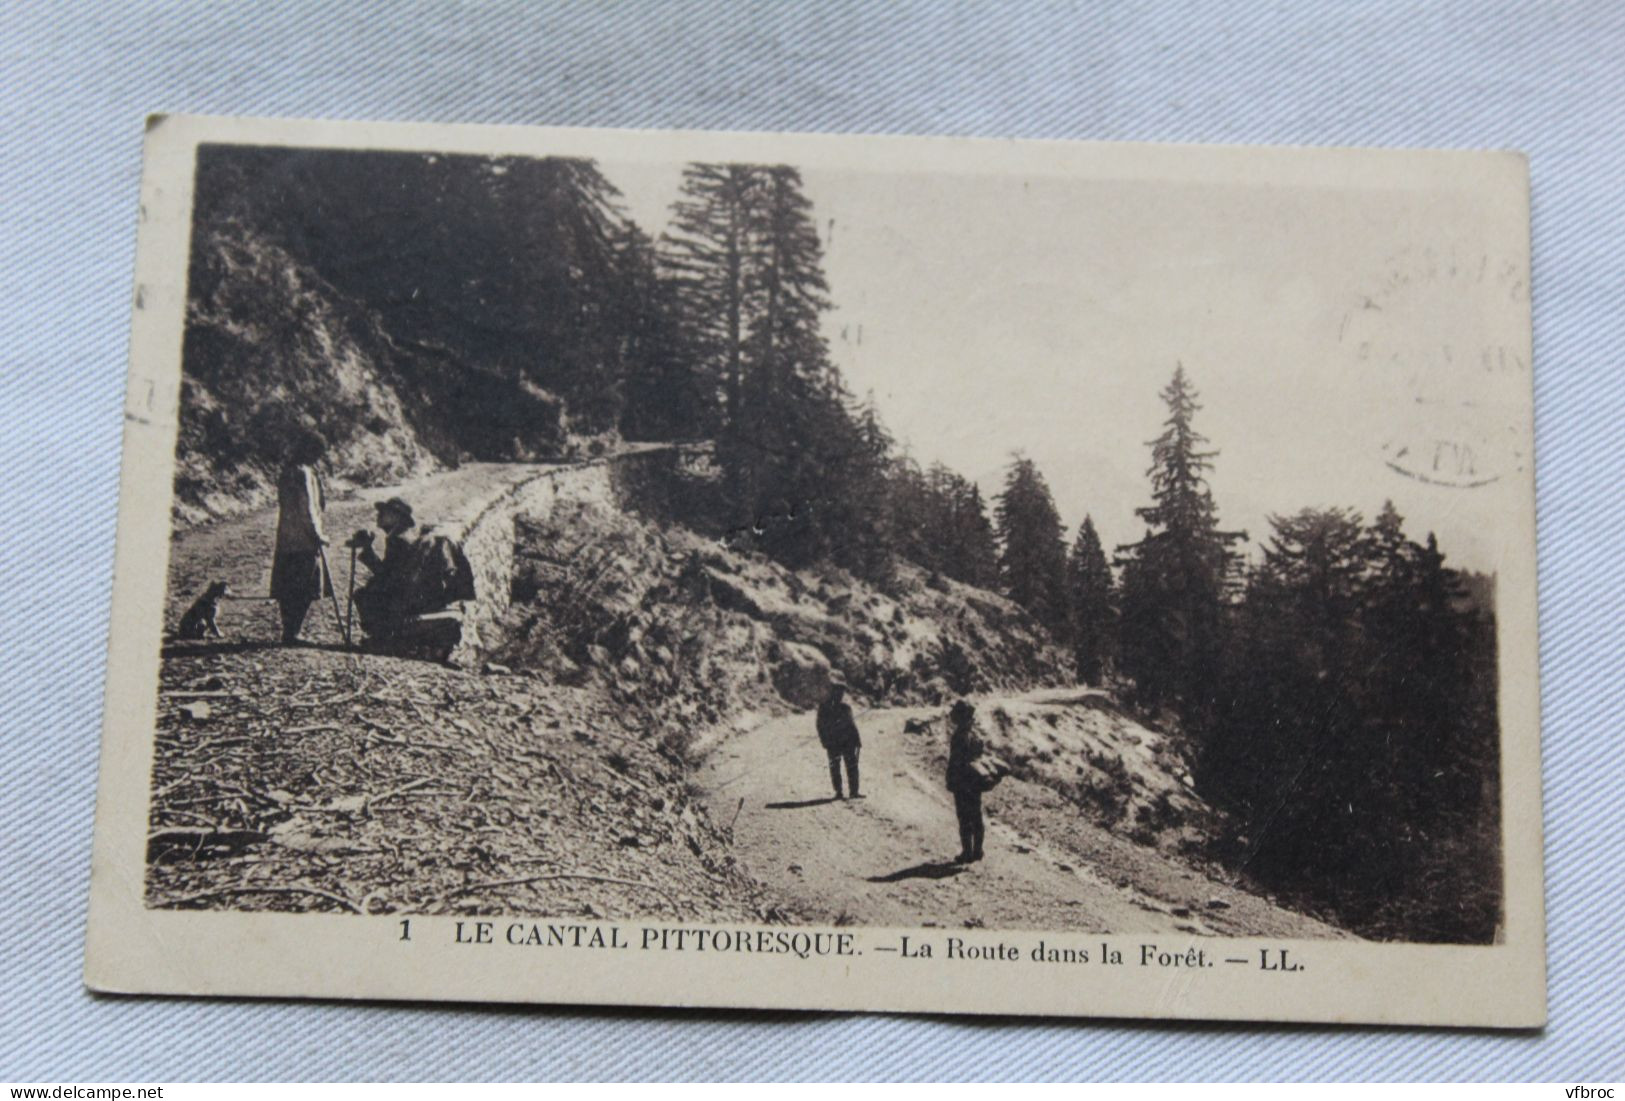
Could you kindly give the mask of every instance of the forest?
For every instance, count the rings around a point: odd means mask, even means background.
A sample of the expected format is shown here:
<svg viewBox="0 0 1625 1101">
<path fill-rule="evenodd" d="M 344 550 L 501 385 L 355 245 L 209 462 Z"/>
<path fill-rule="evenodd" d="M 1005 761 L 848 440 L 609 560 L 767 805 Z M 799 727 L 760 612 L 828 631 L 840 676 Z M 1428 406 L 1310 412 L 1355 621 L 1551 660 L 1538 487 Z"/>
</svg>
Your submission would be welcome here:
<svg viewBox="0 0 1625 1101">
<path fill-rule="evenodd" d="M 183 402 L 180 448 L 270 472 L 301 446 L 333 451 L 401 429 L 438 463 L 559 457 L 621 441 L 710 441 L 719 479 L 714 526 L 730 545 L 797 567 L 824 562 L 884 587 L 904 559 L 938 575 L 1003 593 L 1027 610 L 1074 658 L 1079 683 L 1105 687 L 1177 736 L 1196 790 L 1232 824 L 1208 856 L 1230 871 L 1370 937 L 1485 943 L 1500 924 L 1499 768 L 1493 579 L 1451 569 L 1432 535 L 1415 538 L 1391 504 L 1371 520 L 1333 503 L 1274 516 L 1259 543 L 1224 527 L 1207 479 L 1220 452 L 1198 432 L 1199 392 L 1180 366 L 1161 393 L 1168 415 L 1151 448 L 1140 540 L 1108 550 L 1088 516 L 1069 537 L 1041 470 L 1017 451 L 994 498 L 942 463 L 921 467 L 889 433 L 874 402 L 854 395 L 832 361 L 821 324 L 832 302 L 812 206 L 798 170 L 784 165 L 689 163 L 667 225 L 656 236 L 629 218 L 613 185 L 591 160 L 206 146 L 199 150 L 189 297 L 201 316 L 255 254 L 293 257 L 325 301 L 348 303 L 341 328 L 388 392 L 404 426 L 332 385 L 327 400 L 280 400 L 262 373 L 242 370 L 241 335 L 217 324 L 188 324 L 184 375 L 209 398 Z M 244 420 L 224 412 L 234 406 L 259 410 Z"/>
</svg>

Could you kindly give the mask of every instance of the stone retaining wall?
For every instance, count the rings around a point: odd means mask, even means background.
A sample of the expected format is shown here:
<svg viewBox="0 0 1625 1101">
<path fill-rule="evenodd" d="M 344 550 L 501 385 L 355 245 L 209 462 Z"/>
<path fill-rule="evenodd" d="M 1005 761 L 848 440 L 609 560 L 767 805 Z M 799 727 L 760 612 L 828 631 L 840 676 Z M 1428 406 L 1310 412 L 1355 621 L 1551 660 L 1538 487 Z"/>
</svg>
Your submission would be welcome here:
<svg viewBox="0 0 1625 1101">
<path fill-rule="evenodd" d="M 516 541 L 516 518 L 523 516 L 544 519 L 560 500 L 598 499 L 608 503 L 623 503 L 630 487 L 659 484 L 671 471 L 682 452 L 677 446 L 649 445 L 569 466 L 537 466 L 533 473 L 519 468 L 512 479 L 492 494 L 468 502 L 434 525 L 433 532 L 449 536 L 461 545 L 474 572 L 475 600 L 464 605 L 463 640 L 451 659 L 460 664 L 475 664 L 481 653 L 496 642 L 493 635 L 497 622 L 510 605 Z"/>
</svg>

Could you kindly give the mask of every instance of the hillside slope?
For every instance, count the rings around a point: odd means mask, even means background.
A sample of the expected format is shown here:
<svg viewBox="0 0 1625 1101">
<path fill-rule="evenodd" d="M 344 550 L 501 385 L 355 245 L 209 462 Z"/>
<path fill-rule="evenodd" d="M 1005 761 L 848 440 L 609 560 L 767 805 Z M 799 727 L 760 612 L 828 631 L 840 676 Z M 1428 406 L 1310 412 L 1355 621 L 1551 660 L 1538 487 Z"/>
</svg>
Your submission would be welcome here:
<svg viewBox="0 0 1625 1101">
<path fill-rule="evenodd" d="M 383 373 L 383 363 L 399 353 L 371 315 L 351 304 L 281 248 L 239 223 L 204 231 L 194 245 L 186 332 L 173 517 L 180 526 L 254 507 L 273 499 L 280 465 L 307 449 L 320 455 L 333 486 L 388 484 L 433 471 L 455 456 L 432 449 Z"/>
<path fill-rule="evenodd" d="M 467 461 L 531 461 L 569 456 L 578 445 L 604 449 L 613 437 L 576 440 L 562 399 L 526 380 L 462 358 L 450 348 L 421 340 L 404 342 L 388 329 L 382 314 L 366 301 L 348 296 L 268 232 L 234 218 L 196 225 L 189 278 L 173 520 L 181 526 L 240 512 L 271 501 L 278 471 L 289 459 L 315 460 L 333 488 L 389 485 Z"/>
<path fill-rule="evenodd" d="M 597 693 L 542 684 L 529 677 L 478 674 L 386 657 L 279 649 L 180 653 L 164 663 L 149 839 L 148 904 L 159 907 L 350 911 L 368 913 L 520 913 L 605 918 L 657 915 L 682 920 L 771 920 L 776 916 L 757 885 L 737 870 L 725 839 L 688 792 L 683 766 L 625 729 L 618 711 Z"/>
<path fill-rule="evenodd" d="M 860 699 L 893 703 L 941 702 L 959 694 L 1063 684 L 1071 678 L 1070 661 L 1022 608 L 998 595 L 929 575 L 905 563 L 885 591 L 834 569 L 795 571 L 760 555 L 734 552 L 680 527 L 661 525 L 621 510 L 610 500 L 579 500 L 559 505 L 550 517 L 521 529 L 514 605 L 505 624 L 507 640 L 493 652 L 499 662 L 569 683 L 596 683 L 680 749 L 697 754 L 718 730 L 751 726 L 763 717 L 814 706 L 840 676 Z"/>
</svg>

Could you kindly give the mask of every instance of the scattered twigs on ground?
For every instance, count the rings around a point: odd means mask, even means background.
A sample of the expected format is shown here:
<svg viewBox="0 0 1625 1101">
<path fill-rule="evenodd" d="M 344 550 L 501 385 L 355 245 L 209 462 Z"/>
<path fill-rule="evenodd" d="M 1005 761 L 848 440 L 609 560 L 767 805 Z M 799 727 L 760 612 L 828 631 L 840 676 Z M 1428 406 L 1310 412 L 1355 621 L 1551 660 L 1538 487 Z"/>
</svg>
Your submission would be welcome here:
<svg viewBox="0 0 1625 1101">
<path fill-rule="evenodd" d="M 422 747 L 469 753 L 466 748 L 452 743 L 441 742 L 417 737 L 408 738 L 398 734 L 390 727 L 365 715 L 357 714 L 357 720 L 374 732 L 370 738 L 406 748 Z"/>
<path fill-rule="evenodd" d="M 675 897 L 664 889 L 654 884 L 628 879 L 585 873 L 549 873 L 540 875 L 472 884 L 450 891 L 438 900 L 434 909 L 439 912 L 452 898 L 481 891 L 532 885 L 543 882 L 566 880 L 582 880 L 640 888 L 659 894 L 670 904 L 676 913 L 682 913 L 682 907 Z"/>
<path fill-rule="evenodd" d="M 626 772 L 612 767 L 601 760 L 598 764 L 601 769 L 618 781 L 623 782 L 636 789 L 648 795 L 649 791 L 648 786 Z"/>
<path fill-rule="evenodd" d="M 178 789 L 188 784 L 204 782 L 199 778 L 191 775 L 183 775 L 155 790 L 151 798 L 154 805 L 158 805 L 162 799 Z"/>
<path fill-rule="evenodd" d="M 202 824 L 217 832 L 223 830 L 219 823 L 203 815 L 192 812 L 171 807 L 165 808 L 163 813 L 167 816 L 171 816 L 185 818 Z M 160 830 L 154 833 L 149 834 L 148 840 L 151 841 L 165 831 Z"/>
<path fill-rule="evenodd" d="M 360 669 L 355 655 L 274 650 L 264 655 L 173 659 L 164 672 L 172 689 L 160 703 L 145 895 L 154 908 L 369 913 L 447 913 L 496 907 L 569 911 L 575 899 L 597 916 L 606 904 L 677 916 L 750 913 L 711 862 L 667 846 L 717 843 L 697 826 L 685 833 L 683 793 L 648 746 L 622 724 L 633 718 L 587 691 L 553 686 L 518 677 L 477 678 L 388 661 Z M 180 710 L 207 698 L 216 721 L 212 727 Z M 541 852 L 571 850 L 578 872 Z"/>
<path fill-rule="evenodd" d="M 365 802 L 368 807 L 375 806 L 385 801 L 414 791 L 435 782 L 435 778 L 429 777 L 423 777 L 401 786 L 376 796 L 369 796 Z"/>
<path fill-rule="evenodd" d="M 188 904 L 247 894 L 257 894 L 310 895 L 334 902 L 350 912 L 359 914 L 363 912 L 356 904 L 339 895 L 316 888 L 303 886 L 245 885 L 238 887 L 225 887 L 174 898 L 160 900 L 158 904 L 161 908 L 178 908 Z"/>
<path fill-rule="evenodd" d="M 206 739 L 197 743 L 192 749 L 193 754 L 207 749 L 219 748 L 248 743 L 249 737 L 237 735 Z"/>
<path fill-rule="evenodd" d="M 158 809 L 163 812 L 169 812 L 192 806 L 220 804 L 229 803 L 240 799 L 239 795 L 228 790 L 221 790 L 200 795 L 196 797 L 165 804 Z"/>
</svg>

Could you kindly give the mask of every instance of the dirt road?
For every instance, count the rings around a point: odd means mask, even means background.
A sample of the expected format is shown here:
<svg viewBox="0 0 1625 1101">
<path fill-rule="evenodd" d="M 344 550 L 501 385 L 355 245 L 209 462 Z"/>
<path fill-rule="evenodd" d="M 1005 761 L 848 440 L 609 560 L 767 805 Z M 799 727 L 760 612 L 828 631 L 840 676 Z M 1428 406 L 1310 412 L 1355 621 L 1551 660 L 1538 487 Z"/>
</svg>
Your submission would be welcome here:
<svg viewBox="0 0 1625 1101">
<path fill-rule="evenodd" d="M 713 821 L 734 823 L 735 851 L 748 872 L 817 920 L 875 925 L 1066 929 L 1107 932 L 1176 932 L 1223 935 L 1345 936 L 1341 931 L 1205 876 L 1153 849 L 1133 844 L 1083 820 L 1081 813 L 1048 790 L 1011 777 L 987 796 L 987 859 L 969 867 L 951 862 L 959 847 L 954 809 L 943 782 L 944 738 L 940 722 L 927 733 L 904 733 L 908 719 L 941 719 L 942 709 L 878 709 L 858 716 L 864 742 L 860 761 L 864 799 L 834 801 L 810 712 L 779 718 L 721 742 L 705 761 L 699 776 Z"/>
</svg>

